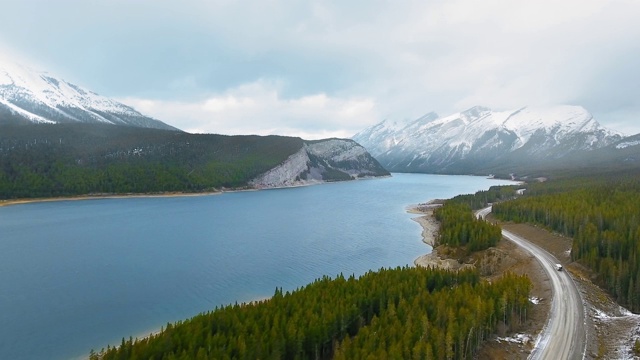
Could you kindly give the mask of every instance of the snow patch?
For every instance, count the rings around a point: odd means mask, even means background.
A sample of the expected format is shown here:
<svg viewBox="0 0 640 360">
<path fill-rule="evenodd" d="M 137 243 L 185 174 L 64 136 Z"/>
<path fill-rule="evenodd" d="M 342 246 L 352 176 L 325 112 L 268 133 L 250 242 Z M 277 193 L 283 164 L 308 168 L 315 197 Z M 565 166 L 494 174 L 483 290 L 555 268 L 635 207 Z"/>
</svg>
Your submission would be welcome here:
<svg viewBox="0 0 640 360">
<path fill-rule="evenodd" d="M 633 146 L 640 145 L 640 140 L 635 140 L 633 141 L 628 141 L 620 143 L 616 145 L 616 149 L 624 149 Z"/>
<path fill-rule="evenodd" d="M 529 300 L 532 304 L 536 305 L 540 304 L 540 303 L 542 300 L 542 298 L 534 297 L 530 297 Z"/>
<path fill-rule="evenodd" d="M 627 309 L 623 307 L 619 306 L 617 311 L 619 315 L 613 314 L 609 314 L 599 309 L 595 308 L 593 309 L 595 318 L 604 321 L 617 319 L 631 317 L 640 319 L 640 315 L 635 314 L 631 312 Z"/>
<path fill-rule="evenodd" d="M 595 314 L 594 317 L 601 320 L 607 320 L 613 318 L 613 317 L 598 309 L 594 309 Z"/>
<path fill-rule="evenodd" d="M 619 310 L 622 316 L 631 317 L 636 317 L 640 318 L 640 315 L 635 314 L 630 311 L 627 309 L 623 307 L 619 307 Z"/>
<path fill-rule="evenodd" d="M 498 337 L 497 340 L 499 342 L 505 342 L 521 344 L 527 344 L 531 343 L 532 339 L 532 336 L 527 334 L 516 334 L 515 336 L 511 337 Z"/>
<path fill-rule="evenodd" d="M 37 115 L 31 113 L 13 104 L 8 102 L 0 97 L 0 104 L 1 104 L 5 106 L 15 113 L 19 114 L 25 117 L 34 122 L 41 123 L 47 123 L 52 124 L 56 122 L 54 122 Z"/>
</svg>

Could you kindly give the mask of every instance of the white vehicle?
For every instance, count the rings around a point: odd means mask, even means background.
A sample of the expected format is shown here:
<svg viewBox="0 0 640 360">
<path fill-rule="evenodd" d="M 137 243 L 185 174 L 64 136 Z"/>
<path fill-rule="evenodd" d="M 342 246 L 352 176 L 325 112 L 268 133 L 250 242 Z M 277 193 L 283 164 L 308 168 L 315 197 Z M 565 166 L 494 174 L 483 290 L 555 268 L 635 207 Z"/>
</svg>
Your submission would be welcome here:
<svg viewBox="0 0 640 360">
<path fill-rule="evenodd" d="M 562 271 L 563 269 L 562 265 L 560 264 L 555 264 L 555 267 L 557 271 Z"/>
</svg>

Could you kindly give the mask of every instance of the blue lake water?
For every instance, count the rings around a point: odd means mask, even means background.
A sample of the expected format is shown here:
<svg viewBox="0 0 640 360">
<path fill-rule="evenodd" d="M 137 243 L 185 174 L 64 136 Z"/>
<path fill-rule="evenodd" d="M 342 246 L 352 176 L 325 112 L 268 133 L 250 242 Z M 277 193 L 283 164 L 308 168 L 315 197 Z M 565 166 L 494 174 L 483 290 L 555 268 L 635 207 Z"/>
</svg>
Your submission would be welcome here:
<svg viewBox="0 0 640 360">
<path fill-rule="evenodd" d="M 0 208 L 0 359 L 64 359 L 86 357 L 90 350 L 120 343 L 122 337 L 147 335 L 167 323 L 187 318 L 220 305 L 270 297 L 277 286 L 291 291 L 324 275 L 334 276 L 339 273 L 360 275 L 371 269 L 408 265 L 431 248 L 421 242 L 421 228 L 405 210 L 408 205 L 473 192 L 509 182 L 476 177 L 409 174 L 395 174 L 391 178 L 327 184 L 317 186 L 190 197 L 109 199 L 34 203 Z"/>
</svg>

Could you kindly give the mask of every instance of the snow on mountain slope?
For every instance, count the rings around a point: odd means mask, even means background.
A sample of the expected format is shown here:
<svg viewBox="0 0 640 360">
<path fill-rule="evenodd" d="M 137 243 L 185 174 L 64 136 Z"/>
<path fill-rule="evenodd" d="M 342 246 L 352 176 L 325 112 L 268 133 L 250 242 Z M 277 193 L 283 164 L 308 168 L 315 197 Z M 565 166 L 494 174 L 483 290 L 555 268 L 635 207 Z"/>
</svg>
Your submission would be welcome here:
<svg viewBox="0 0 640 360">
<path fill-rule="evenodd" d="M 631 140 L 629 141 L 625 141 L 620 143 L 615 146 L 616 149 L 624 149 L 626 148 L 640 145 L 640 140 Z"/>
<path fill-rule="evenodd" d="M 356 134 L 352 139 L 361 144 L 368 144 L 365 146 L 372 155 L 384 153 L 398 144 L 398 142 L 402 139 L 401 135 L 408 126 L 415 124 L 427 123 L 438 118 L 436 113 L 431 112 L 414 121 L 406 120 L 401 121 L 395 120 L 385 120 Z"/>
<path fill-rule="evenodd" d="M 302 148 L 278 166 L 266 172 L 250 182 L 254 188 L 269 188 L 315 184 L 329 181 L 348 180 L 365 177 L 385 176 L 389 174 L 364 148 L 352 140 L 336 139 L 326 139 L 328 140 L 311 141 L 305 142 Z"/>
<path fill-rule="evenodd" d="M 47 73 L 34 70 L 26 66 L 0 57 L 0 123 L 5 122 L 9 119 L 15 122 L 66 123 L 78 122 L 91 123 L 105 123 L 164 129 L 175 129 L 167 124 L 143 115 L 130 107 L 55 77 Z"/>
<path fill-rule="evenodd" d="M 489 164 L 508 158 L 513 161 L 543 160 L 547 158 L 559 158 L 576 151 L 596 149 L 610 144 L 621 139 L 621 135 L 606 129 L 598 124 L 588 111 L 581 107 L 564 105 L 545 108 L 524 108 L 508 111 L 495 111 L 479 106 L 441 118 L 422 118 L 407 124 L 403 127 L 392 129 L 384 126 L 384 122 L 373 126 L 355 135 L 353 139 L 362 145 L 390 171 L 411 171 L 463 173 L 477 170 Z"/>
</svg>

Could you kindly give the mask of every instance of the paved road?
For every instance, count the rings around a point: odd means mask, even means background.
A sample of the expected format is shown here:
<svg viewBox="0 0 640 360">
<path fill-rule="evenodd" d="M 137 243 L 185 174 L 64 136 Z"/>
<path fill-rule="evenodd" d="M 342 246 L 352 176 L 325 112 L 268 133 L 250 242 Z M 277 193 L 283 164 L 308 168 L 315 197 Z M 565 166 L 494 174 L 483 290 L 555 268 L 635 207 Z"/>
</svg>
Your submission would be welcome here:
<svg viewBox="0 0 640 360">
<path fill-rule="evenodd" d="M 583 304 L 581 296 L 575 284 L 567 272 L 555 270 L 555 264 L 560 262 L 553 255 L 523 238 L 503 229 L 502 233 L 505 238 L 515 243 L 535 256 L 549 276 L 552 287 L 553 296 L 548 321 L 539 337 L 535 347 L 529 358 L 534 359 L 584 359 L 586 343 L 586 335 Z M 491 211 L 491 207 L 476 212 L 476 216 L 483 218 Z"/>
</svg>

